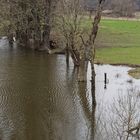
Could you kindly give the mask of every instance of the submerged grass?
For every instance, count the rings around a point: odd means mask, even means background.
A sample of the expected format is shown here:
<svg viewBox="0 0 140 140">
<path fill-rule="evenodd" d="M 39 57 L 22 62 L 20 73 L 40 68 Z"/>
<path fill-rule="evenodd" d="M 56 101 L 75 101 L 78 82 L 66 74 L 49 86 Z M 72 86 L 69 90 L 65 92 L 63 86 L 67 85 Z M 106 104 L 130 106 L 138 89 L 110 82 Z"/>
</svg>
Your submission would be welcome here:
<svg viewBox="0 0 140 140">
<path fill-rule="evenodd" d="M 134 65 L 132 66 L 138 65 L 139 67 L 140 63 L 140 21 L 121 20 L 103 19 L 100 24 L 100 26 L 99 30 L 95 44 L 96 50 L 96 63 L 111 64 Z M 140 79 L 140 68 L 136 68 L 129 71 L 129 75 L 137 79 Z M 90 31 L 90 27 L 92 26 L 91 21 L 85 21 L 87 22 L 82 22 L 84 23 L 83 26 L 84 27 Z"/>
<path fill-rule="evenodd" d="M 129 75 L 130 75 L 135 78 L 138 79 L 140 79 L 140 68 L 135 68 L 137 69 L 133 69 L 129 71 Z"/>
</svg>

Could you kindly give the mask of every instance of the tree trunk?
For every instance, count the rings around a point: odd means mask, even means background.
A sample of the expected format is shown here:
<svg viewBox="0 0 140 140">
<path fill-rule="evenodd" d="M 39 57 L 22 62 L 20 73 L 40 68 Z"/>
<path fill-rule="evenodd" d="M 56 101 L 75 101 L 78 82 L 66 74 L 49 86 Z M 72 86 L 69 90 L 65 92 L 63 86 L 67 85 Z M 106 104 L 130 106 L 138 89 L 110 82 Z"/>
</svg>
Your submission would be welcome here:
<svg viewBox="0 0 140 140">
<path fill-rule="evenodd" d="M 13 42 L 14 42 L 13 38 L 13 34 L 9 34 L 8 36 L 9 46 L 12 47 L 13 47 Z"/>
<path fill-rule="evenodd" d="M 50 40 L 50 37 L 51 27 L 50 23 L 51 24 L 52 13 L 53 7 L 52 8 L 53 4 L 52 6 L 53 1 L 51 0 L 45 0 L 46 4 L 46 12 L 44 13 L 46 13 L 45 17 L 45 21 L 46 23 L 44 27 L 43 36 L 43 45 L 44 49 L 49 49 L 50 47 L 50 42 L 49 44 Z"/>
<path fill-rule="evenodd" d="M 94 60 L 90 61 L 91 67 L 91 87 L 92 101 L 92 119 L 91 134 L 91 140 L 94 140 L 95 138 L 96 123 L 96 114 L 95 116 L 96 110 L 96 101 L 95 86 L 95 72 L 94 65 L 94 61 L 92 61 Z"/>
<path fill-rule="evenodd" d="M 100 0 L 98 6 L 96 14 L 94 20 L 91 33 L 89 36 L 89 38 L 85 43 L 82 37 L 81 35 L 81 38 L 83 43 L 83 47 L 81 48 L 80 55 L 80 62 L 79 69 L 78 80 L 79 82 L 83 82 L 87 80 L 85 77 L 87 73 L 87 62 L 90 61 L 93 68 L 94 66 L 93 67 L 94 63 L 95 55 L 95 50 L 94 43 L 97 35 L 99 23 L 100 23 L 102 10 L 102 5 L 104 1 L 105 0 Z"/>
<path fill-rule="evenodd" d="M 68 67 L 69 65 L 69 54 L 68 45 L 67 43 L 66 50 L 66 63 Z"/>
<path fill-rule="evenodd" d="M 50 48 L 50 43 L 49 45 L 50 37 L 50 33 L 51 29 L 50 25 L 45 25 L 45 29 L 43 33 L 43 43 L 44 47 L 43 45 L 44 49 L 49 48 Z M 47 24 L 49 24 L 48 22 Z"/>
<path fill-rule="evenodd" d="M 78 68 L 78 81 L 81 82 L 87 81 L 87 71 L 88 65 L 88 61 L 85 61 L 85 59 L 81 59 L 80 62 L 80 64 Z"/>
<path fill-rule="evenodd" d="M 79 66 L 80 64 L 79 54 L 78 51 L 74 50 L 72 50 L 70 49 L 71 56 L 74 64 L 75 66 Z"/>
</svg>

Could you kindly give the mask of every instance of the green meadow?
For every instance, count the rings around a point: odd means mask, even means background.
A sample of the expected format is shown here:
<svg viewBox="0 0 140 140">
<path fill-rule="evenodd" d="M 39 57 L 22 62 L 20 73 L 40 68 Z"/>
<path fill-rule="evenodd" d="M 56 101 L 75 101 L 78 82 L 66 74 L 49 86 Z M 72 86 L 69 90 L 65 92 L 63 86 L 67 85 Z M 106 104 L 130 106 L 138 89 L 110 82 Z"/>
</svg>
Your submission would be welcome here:
<svg viewBox="0 0 140 140">
<path fill-rule="evenodd" d="M 102 63 L 117 64 L 140 65 L 140 21 L 120 20 L 114 20 L 106 19 L 102 19 L 99 30 L 95 45 L 97 49 L 96 54 L 96 62 Z M 85 26 L 89 27 L 87 22 Z"/>
</svg>

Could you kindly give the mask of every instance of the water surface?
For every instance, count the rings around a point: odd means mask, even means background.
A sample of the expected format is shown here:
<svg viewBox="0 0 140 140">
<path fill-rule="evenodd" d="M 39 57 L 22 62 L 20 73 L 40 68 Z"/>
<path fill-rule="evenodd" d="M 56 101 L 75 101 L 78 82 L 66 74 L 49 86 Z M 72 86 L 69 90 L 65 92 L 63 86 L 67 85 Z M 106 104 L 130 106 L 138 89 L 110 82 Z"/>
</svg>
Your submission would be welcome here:
<svg viewBox="0 0 140 140">
<path fill-rule="evenodd" d="M 48 55 L 42 52 L 43 53 L 22 50 L 17 48 L 9 48 L 6 40 L 0 40 L 0 138 L 3 140 L 68 140 L 86 140 L 91 139 L 89 129 L 92 125 L 91 117 L 93 117 L 92 110 L 92 101 L 90 79 L 90 65 L 88 72 L 88 79 L 87 84 L 78 84 L 76 76 L 76 71 L 71 63 L 68 69 L 65 63 L 65 57 L 62 55 Z M 129 76 L 127 71 L 132 68 L 128 67 L 119 66 L 101 65 L 95 65 L 96 77 L 96 96 L 97 104 L 96 115 L 99 111 L 98 108 L 102 102 L 102 108 L 113 103 L 113 99 L 118 98 L 119 94 L 126 95 L 130 89 L 136 89 L 135 93 L 139 92 L 140 88 L 140 80 L 137 80 Z M 107 73 L 108 82 L 105 86 L 104 79 L 104 73 Z"/>
</svg>

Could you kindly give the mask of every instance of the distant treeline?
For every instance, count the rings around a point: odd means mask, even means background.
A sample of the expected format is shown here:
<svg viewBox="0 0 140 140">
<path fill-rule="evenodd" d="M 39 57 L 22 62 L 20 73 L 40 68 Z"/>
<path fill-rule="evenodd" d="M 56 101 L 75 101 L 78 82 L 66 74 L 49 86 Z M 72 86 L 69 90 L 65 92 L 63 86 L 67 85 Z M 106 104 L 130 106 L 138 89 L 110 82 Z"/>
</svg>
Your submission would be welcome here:
<svg viewBox="0 0 140 140">
<path fill-rule="evenodd" d="M 105 0 L 105 2 L 104 9 L 107 10 L 112 10 L 113 13 L 119 16 L 126 16 L 130 17 L 134 16 L 134 14 L 135 12 L 140 10 L 140 0 Z M 98 2 L 98 0 L 86 0 L 86 7 L 85 7 L 86 9 L 91 11 L 92 10 L 96 10 L 96 6 Z"/>
</svg>

